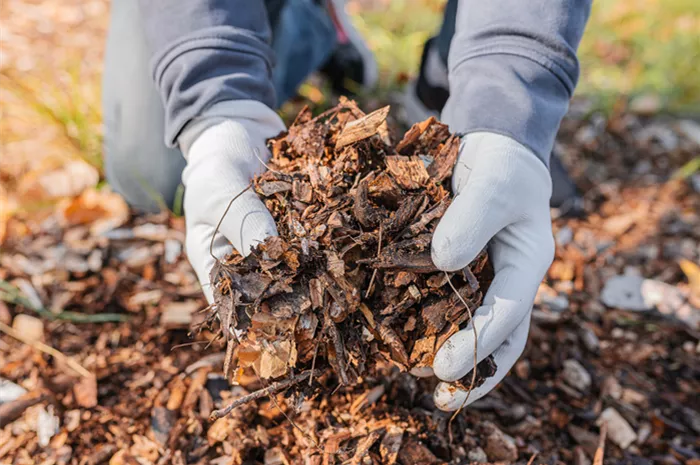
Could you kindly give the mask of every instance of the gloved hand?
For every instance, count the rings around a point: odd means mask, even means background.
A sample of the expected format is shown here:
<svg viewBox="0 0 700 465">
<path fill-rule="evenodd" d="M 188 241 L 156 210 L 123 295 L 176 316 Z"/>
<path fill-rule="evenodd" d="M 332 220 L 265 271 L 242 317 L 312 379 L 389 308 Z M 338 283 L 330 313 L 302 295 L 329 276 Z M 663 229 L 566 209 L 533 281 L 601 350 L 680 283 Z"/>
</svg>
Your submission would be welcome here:
<svg viewBox="0 0 700 465">
<path fill-rule="evenodd" d="M 261 103 L 250 101 L 227 101 L 213 106 L 204 116 L 190 124 L 178 139 L 187 164 L 182 176 L 185 187 L 184 204 L 186 227 L 186 252 L 202 286 L 206 298 L 211 303 L 214 296 L 209 281 L 209 273 L 215 261 L 210 252 L 211 239 L 219 222 L 223 218 L 212 248 L 213 255 L 221 259 L 231 251 L 231 243 L 242 255 L 247 255 L 252 247 L 269 236 L 277 234 L 275 223 L 265 206 L 254 191 L 250 189 L 234 201 L 225 217 L 224 213 L 230 201 L 248 186 L 253 177 L 263 172 L 270 155 L 265 145 L 266 139 L 277 135 L 286 128 L 275 112 Z"/>
<path fill-rule="evenodd" d="M 551 180 L 548 170 L 532 151 L 509 137 L 487 132 L 467 134 L 463 139 L 451 186 L 456 196 L 436 229 L 432 243 L 432 258 L 437 267 L 445 271 L 455 271 L 466 267 L 486 245 L 495 269 L 495 277 L 486 295 L 482 306 L 475 311 L 474 318 L 478 334 L 477 356 L 479 361 L 493 353 L 497 367 L 496 374 L 470 393 L 466 406 L 484 396 L 501 381 L 522 353 L 527 339 L 533 302 L 539 285 L 553 259 L 554 248 L 549 207 Z M 448 384 L 463 377 L 474 367 L 474 336 L 471 324 L 450 338 L 437 352 L 433 366 L 434 374 L 443 381 L 436 389 L 434 397 L 437 406 L 444 410 L 457 410 L 464 403 L 466 392 Z"/>
</svg>

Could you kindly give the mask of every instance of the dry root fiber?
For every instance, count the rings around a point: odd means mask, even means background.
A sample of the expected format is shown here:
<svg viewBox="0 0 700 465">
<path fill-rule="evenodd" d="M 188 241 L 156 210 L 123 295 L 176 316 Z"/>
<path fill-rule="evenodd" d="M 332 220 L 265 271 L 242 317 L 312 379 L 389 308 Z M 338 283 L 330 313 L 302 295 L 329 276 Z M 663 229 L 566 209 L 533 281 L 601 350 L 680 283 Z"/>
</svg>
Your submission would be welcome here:
<svg viewBox="0 0 700 465">
<path fill-rule="evenodd" d="M 459 139 L 433 118 L 413 126 L 395 146 L 391 142 L 387 124 L 388 106 L 366 115 L 352 101 L 344 100 L 336 107 L 313 119 L 305 108 L 286 132 L 268 142 L 272 157 L 268 170 L 252 183 L 274 218 L 280 235 L 262 242 L 245 258 L 235 253 L 218 263 L 210 273 L 216 299 L 208 315 L 207 324 L 218 323 L 229 348 L 225 375 L 235 377 L 240 369 L 252 367 L 259 377 L 269 380 L 289 379 L 304 370 L 330 368 L 342 385 L 353 384 L 379 361 L 390 361 L 402 370 L 431 366 L 438 347 L 469 321 L 469 312 L 447 282 L 449 278 L 473 312 L 480 304 L 493 271 L 484 252 L 462 271 L 448 275 L 436 269 L 431 259 L 430 246 L 433 230 L 451 202 L 450 179 L 459 148 Z M 487 358 L 485 369 L 478 372 L 492 373 L 493 361 Z"/>
</svg>

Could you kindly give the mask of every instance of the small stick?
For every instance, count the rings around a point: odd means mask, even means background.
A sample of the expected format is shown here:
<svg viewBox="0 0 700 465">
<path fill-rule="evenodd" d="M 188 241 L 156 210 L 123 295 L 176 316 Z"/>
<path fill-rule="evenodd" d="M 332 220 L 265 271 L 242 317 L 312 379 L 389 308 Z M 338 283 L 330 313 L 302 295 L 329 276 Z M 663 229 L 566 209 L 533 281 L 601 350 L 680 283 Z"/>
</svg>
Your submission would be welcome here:
<svg viewBox="0 0 700 465">
<path fill-rule="evenodd" d="M 227 415 L 234 409 L 239 406 L 264 397 L 270 396 L 297 384 L 305 380 L 314 374 L 314 370 L 307 370 L 289 379 L 273 383 L 267 387 L 256 391 L 252 393 L 237 399 L 223 409 L 213 411 L 210 416 L 210 421 L 214 421 Z"/>
<path fill-rule="evenodd" d="M 450 444 L 453 444 L 452 424 L 454 420 L 464 408 L 474 387 L 476 382 L 478 359 L 477 355 L 478 341 L 478 335 L 475 323 L 473 320 L 473 315 L 469 306 L 462 296 L 459 293 L 452 282 L 449 274 L 445 271 L 445 275 L 450 286 L 461 302 L 466 308 L 470 318 L 474 336 L 474 363 L 472 379 L 466 396 L 464 400 L 457 411 L 453 414 L 448 423 L 448 428 Z"/>
<path fill-rule="evenodd" d="M 376 267 L 372 274 L 368 288 L 365 295 L 365 298 L 368 298 L 371 293 L 372 289 L 377 273 L 378 269 Z M 378 246 L 377 255 L 377 259 L 380 256 L 382 247 L 382 225 L 380 224 L 379 229 Z"/>
<path fill-rule="evenodd" d="M 538 454 L 536 451 L 531 457 L 528 462 L 527 465 L 531 465 L 533 464 L 535 460 L 538 455 Z"/>
<path fill-rule="evenodd" d="M 291 177 L 289 174 L 286 174 L 272 168 L 263 160 L 259 153 L 259 150 L 256 148 L 254 151 L 254 155 L 263 166 L 269 171 L 283 176 L 288 178 Z"/>
<path fill-rule="evenodd" d="M 24 343 L 65 363 L 70 368 L 83 377 L 92 377 L 93 375 L 85 368 L 73 359 L 65 355 L 56 349 L 39 341 L 34 341 L 22 335 L 12 328 L 4 323 L 0 322 L 0 330 L 19 341 Z"/>
<path fill-rule="evenodd" d="M 309 386 L 311 386 L 313 381 L 313 373 L 315 370 L 316 360 L 318 353 L 319 346 L 321 341 L 321 338 L 319 337 L 316 342 L 312 361 L 311 370 L 312 374 L 309 378 Z"/>
<path fill-rule="evenodd" d="M 599 442 L 594 458 L 593 465 L 603 465 L 603 462 L 605 450 L 605 443 L 607 435 L 607 429 L 608 425 L 606 421 L 602 423 L 600 435 Z"/>
</svg>

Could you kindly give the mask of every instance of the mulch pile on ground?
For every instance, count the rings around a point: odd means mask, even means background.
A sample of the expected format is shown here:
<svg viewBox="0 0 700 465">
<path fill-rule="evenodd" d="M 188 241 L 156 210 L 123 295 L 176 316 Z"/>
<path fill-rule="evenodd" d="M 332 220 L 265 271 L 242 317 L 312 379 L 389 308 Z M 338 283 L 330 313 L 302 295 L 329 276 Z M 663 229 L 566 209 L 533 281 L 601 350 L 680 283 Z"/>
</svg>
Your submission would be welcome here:
<svg viewBox="0 0 700 465">
<path fill-rule="evenodd" d="M 554 220 L 558 253 L 538 296 L 526 351 L 499 388 L 460 413 L 451 425 L 455 440 L 449 444 L 449 415 L 436 409 L 431 399 L 434 379 L 418 379 L 402 371 L 375 335 L 374 340 L 389 360 L 348 385 L 341 385 L 330 366 L 305 392 L 285 391 L 244 404 L 218 420 L 210 420 L 211 413 L 274 382 L 257 378 L 250 369 L 235 377 L 240 384 L 232 387 L 224 377 L 225 346 L 217 330 L 204 329 L 194 341 L 187 334 L 200 323 L 205 302 L 182 250 L 184 234 L 182 219 L 163 216 L 123 216 L 119 207 L 104 209 L 104 192 L 86 195 L 55 216 L 1 245 L 0 264 L 0 464 L 180 464 L 393 463 L 406 464 L 451 463 L 591 464 L 597 452 L 604 455 L 603 464 L 697 465 L 700 455 L 700 371 L 697 316 L 700 302 L 700 178 L 672 179 L 673 174 L 699 152 L 700 135 L 698 123 L 623 113 L 608 118 L 575 109 L 563 124 L 557 147 L 586 191 L 585 218 Z M 379 270 L 373 286 L 383 286 L 389 271 Z M 320 336 L 318 367 L 325 356 Z M 275 161 L 289 152 L 283 147 L 275 155 Z M 7 335 L 9 326 L 23 342 Z"/>
<path fill-rule="evenodd" d="M 366 115 L 353 102 L 343 99 L 339 105 L 312 119 L 309 109 L 303 110 L 286 133 L 270 141 L 272 157 L 268 170 L 252 183 L 275 219 L 279 235 L 260 244 L 244 259 L 238 252 L 216 264 L 210 276 L 216 298 L 206 322 L 216 323 L 227 344 L 226 375 L 250 368 L 264 380 L 305 380 L 317 374 L 301 370 L 317 370 L 320 375 L 329 364 L 341 385 L 355 384 L 380 361 L 391 361 L 403 371 L 431 367 L 436 350 L 470 320 L 470 312 L 478 308 L 493 274 L 485 253 L 460 272 L 447 274 L 436 269 L 429 254 L 433 230 L 451 202 L 450 177 L 459 151 L 459 138 L 450 134 L 447 127 L 432 118 L 413 126 L 394 147 L 390 141 L 386 122 L 389 106 Z M 484 360 L 480 373 L 495 373 L 492 360 Z"/>
</svg>

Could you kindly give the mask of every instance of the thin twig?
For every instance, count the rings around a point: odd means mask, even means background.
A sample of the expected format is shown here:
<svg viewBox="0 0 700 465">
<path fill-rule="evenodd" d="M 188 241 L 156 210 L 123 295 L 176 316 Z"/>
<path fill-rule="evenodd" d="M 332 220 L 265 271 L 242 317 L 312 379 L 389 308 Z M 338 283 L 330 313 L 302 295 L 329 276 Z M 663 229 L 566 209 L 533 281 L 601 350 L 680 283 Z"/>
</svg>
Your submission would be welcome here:
<svg viewBox="0 0 700 465">
<path fill-rule="evenodd" d="M 234 409 L 239 406 L 267 396 L 273 397 L 273 395 L 279 392 L 297 384 L 309 378 L 314 372 L 313 370 L 306 370 L 298 375 L 286 380 L 273 383 L 266 387 L 267 388 L 260 389 L 252 393 L 237 399 L 223 409 L 213 411 L 210 416 L 210 420 L 214 421 L 227 415 Z"/>
<path fill-rule="evenodd" d="M 5 333 L 21 342 L 22 342 L 63 362 L 74 371 L 84 377 L 93 377 L 93 375 L 85 368 L 73 359 L 65 355 L 56 349 L 39 341 L 34 341 L 21 334 L 11 327 L 0 321 L 0 331 Z"/>
<path fill-rule="evenodd" d="M 605 452 L 605 443 L 607 435 L 607 430 L 608 426 L 607 422 L 603 422 L 601 428 L 599 442 L 594 458 L 593 465 L 603 465 L 604 456 Z"/>
<path fill-rule="evenodd" d="M 536 451 L 530 458 L 527 464 L 527 465 L 531 465 L 533 464 L 535 460 L 538 455 L 538 454 Z"/>
<path fill-rule="evenodd" d="M 288 174 L 286 174 L 272 168 L 263 160 L 259 153 L 259 152 L 258 148 L 254 149 L 254 155 L 267 170 L 276 174 L 278 174 L 284 176 L 285 178 L 289 178 L 291 176 Z"/>
<path fill-rule="evenodd" d="M 316 342 L 312 361 L 311 370 L 311 375 L 309 378 L 309 386 L 311 386 L 313 381 L 313 373 L 315 370 L 316 361 L 319 347 L 321 340 L 320 336 Z"/>
<path fill-rule="evenodd" d="M 375 268 L 372 274 L 368 288 L 365 295 L 365 298 L 368 298 L 371 293 L 372 289 L 378 270 Z M 377 256 L 377 260 L 381 254 L 382 244 L 382 226 L 380 222 L 379 229 L 378 245 Z"/>
<path fill-rule="evenodd" d="M 214 241 L 224 219 L 228 213 L 232 205 L 238 198 L 252 187 L 252 181 L 248 186 L 232 198 L 229 202 L 227 206 L 216 227 L 211 239 L 209 248 L 209 252 L 212 257 L 218 263 L 223 266 L 220 261 L 213 253 L 213 247 Z"/>
<path fill-rule="evenodd" d="M 474 337 L 474 358 L 473 356 L 474 363 L 472 379 L 466 396 L 464 400 L 457 411 L 453 414 L 448 423 L 448 429 L 450 444 L 453 442 L 452 425 L 453 421 L 461 412 L 465 406 L 476 383 L 478 359 L 477 353 L 478 343 L 478 335 L 471 308 L 460 294 L 452 282 L 449 274 L 445 272 L 446 279 L 452 289 L 466 309 L 469 315 Z"/>
<path fill-rule="evenodd" d="M 278 402 L 275 395 L 270 395 L 270 399 L 278 410 L 292 426 L 294 428 L 298 430 L 302 435 L 308 439 L 313 443 L 317 450 L 321 451 L 320 445 L 309 433 L 299 426 L 293 421 L 281 407 Z M 254 368 L 253 370 L 259 381 L 262 383 L 262 380 Z M 313 375 L 313 371 L 309 370 L 307 371 L 311 372 L 309 376 Z"/>
</svg>

